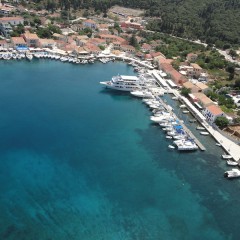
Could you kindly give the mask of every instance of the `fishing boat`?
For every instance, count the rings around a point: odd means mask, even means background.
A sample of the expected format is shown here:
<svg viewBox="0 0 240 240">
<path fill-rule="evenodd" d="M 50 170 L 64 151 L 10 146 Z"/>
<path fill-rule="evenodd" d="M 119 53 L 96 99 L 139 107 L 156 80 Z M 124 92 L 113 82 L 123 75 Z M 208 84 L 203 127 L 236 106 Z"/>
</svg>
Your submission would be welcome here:
<svg viewBox="0 0 240 240">
<path fill-rule="evenodd" d="M 206 135 L 204 136 L 209 135 L 209 132 L 203 131 L 202 131 L 199 133 L 202 135 Z"/>
<path fill-rule="evenodd" d="M 222 157 L 224 159 L 232 159 L 232 156 L 231 155 L 223 154 Z"/>
<path fill-rule="evenodd" d="M 240 177 L 240 170 L 235 168 L 235 169 L 230 170 L 225 172 L 224 175 L 224 177 L 229 178 L 233 178 Z"/>
</svg>

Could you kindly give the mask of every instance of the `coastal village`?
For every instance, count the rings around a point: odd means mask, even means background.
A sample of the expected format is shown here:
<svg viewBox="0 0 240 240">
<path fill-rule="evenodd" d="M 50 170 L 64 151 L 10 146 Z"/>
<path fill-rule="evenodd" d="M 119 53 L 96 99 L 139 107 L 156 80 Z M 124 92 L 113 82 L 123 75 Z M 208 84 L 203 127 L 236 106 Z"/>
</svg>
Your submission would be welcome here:
<svg viewBox="0 0 240 240">
<path fill-rule="evenodd" d="M 64 23 L 55 19 L 61 18 L 60 12 L 56 11 L 52 13 L 45 10 L 38 11 L 34 9 L 29 9 L 17 3 L 9 3 L 6 1 L 0 4 L 0 29 L 1 33 L 0 48 L 0 58 L 4 60 L 27 58 L 29 61 L 34 57 L 38 58 L 45 57 L 71 62 L 77 64 L 92 63 L 97 59 L 105 63 L 110 60 L 122 60 L 133 63 L 137 72 L 143 67 L 149 70 L 165 90 L 171 89 L 175 96 L 182 99 L 184 104 L 189 108 L 193 105 L 195 110 L 191 111 L 196 116 L 198 111 L 204 118 L 204 125 L 209 132 L 214 135 L 219 144 L 229 146 L 233 142 L 230 152 L 229 147 L 224 147 L 227 152 L 236 160 L 240 160 L 240 145 L 240 124 L 234 120 L 239 119 L 237 112 L 240 105 L 240 94 L 234 91 L 226 97 L 231 98 L 236 106 L 235 111 L 230 114 L 222 109 L 218 102 L 213 100 L 206 94 L 212 89 L 210 84 L 213 80 L 207 70 L 202 68 L 196 62 L 198 58 L 198 52 L 189 52 L 186 56 L 185 60 L 180 62 L 177 68 L 173 65 L 176 59 L 168 58 L 161 52 L 156 50 L 158 45 L 165 44 L 160 40 L 153 40 L 149 42 L 140 33 L 150 34 L 146 27 L 147 23 L 147 19 L 142 18 L 138 11 L 128 11 L 128 9 L 117 7 L 112 8 L 105 17 L 95 14 L 84 14 Z M 222 129 L 218 135 L 216 130 L 218 127 L 215 123 L 219 117 L 227 120 L 227 124 Z M 240 68 L 236 68 L 236 73 L 240 75 Z"/>
</svg>

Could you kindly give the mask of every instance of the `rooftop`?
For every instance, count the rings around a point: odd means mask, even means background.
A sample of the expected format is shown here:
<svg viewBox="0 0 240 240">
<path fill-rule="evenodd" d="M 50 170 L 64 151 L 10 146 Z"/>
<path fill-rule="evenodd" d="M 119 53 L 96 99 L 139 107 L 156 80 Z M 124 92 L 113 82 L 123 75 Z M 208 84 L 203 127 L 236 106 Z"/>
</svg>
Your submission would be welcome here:
<svg viewBox="0 0 240 240">
<path fill-rule="evenodd" d="M 211 105 L 205 108 L 209 109 L 207 110 L 209 111 L 214 115 L 218 115 L 223 114 L 223 112 L 219 106 L 215 105 Z"/>
</svg>

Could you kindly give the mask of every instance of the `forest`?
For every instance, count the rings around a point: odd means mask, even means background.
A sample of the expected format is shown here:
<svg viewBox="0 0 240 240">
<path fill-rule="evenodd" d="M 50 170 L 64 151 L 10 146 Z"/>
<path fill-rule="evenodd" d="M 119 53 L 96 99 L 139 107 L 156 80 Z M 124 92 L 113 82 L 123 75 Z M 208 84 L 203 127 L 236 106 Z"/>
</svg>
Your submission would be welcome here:
<svg viewBox="0 0 240 240">
<path fill-rule="evenodd" d="M 104 13 L 112 6 L 119 5 L 127 7 L 145 9 L 145 17 L 151 17 L 148 25 L 148 29 L 162 32 L 185 38 L 194 39 L 199 39 L 209 44 L 214 44 L 220 48 L 226 48 L 230 44 L 233 46 L 237 46 L 240 42 L 240 0 L 202 0 L 200 1 L 192 0 L 115 0 L 39 0 L 34 0 L 35 4 L 40 4 L 49 10 L 52 11 L 59 7 L 64 10 L 75 9 L 85 9 L 94 8 L 95 11 L 100 11 Z"/>
</svg>

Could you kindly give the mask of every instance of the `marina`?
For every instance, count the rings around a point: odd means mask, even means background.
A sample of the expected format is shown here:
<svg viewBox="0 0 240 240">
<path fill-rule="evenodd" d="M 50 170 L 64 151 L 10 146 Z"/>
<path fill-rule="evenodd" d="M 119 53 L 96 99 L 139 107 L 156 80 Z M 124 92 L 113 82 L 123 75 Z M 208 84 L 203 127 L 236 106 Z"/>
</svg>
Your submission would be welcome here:
<svg viewBox="0 0 240 240">
<path fill-rule="evenodd" d="M 223 178 L 223 173 L 236 167 L 228 167 L 225 161 L 221 160 L 221 150 L 210 137 L 204 137 L 207 151 L 191 151 L 187 153 L 177 150 L 177 146 L 172 143 L 176 140 L 166 138 L 168 130 L 163 132 L 160 125 L 151 123 L 150 118 L 154 113 L 159 116 L 157 110 L 153 112 L 142 100 L 127 92 L 113 91 L 102 86 L 98 82 L 109 80 L 120 73 L 127 76 L 134 75 L 133 69 L 120 62 L 104 64 L 97 62 L 93 65 L 87 63 L 81 67 L 71 64 L 64 64 L 59 61 L 35 61 L 21 61 L 1 62 L 1 85 L 0 90 L 2 115 L 1 122 L 0 157 L 2 183 L 0 205 L 2 218 L 1 233 L 7 240 L 21 238 L 27 240 L 37 238 L 41 239 L 48 238 L 53 240 L 66 239 L 96 239 L 157 239 L 161 236 L 166 239 L 197 239 L 201 238 L 215 240 L 238 239 L 239 229 L 237 220 L 240 216 L 236 208 L 240 201 L 238 192 L 239 184 L 238 177 L 229 182 Z M 176 149 L 170 149 L 167 145 L 172 145 Z M 161 99 L 165 102 L 166 93 Z M 188 125 L 188 121 L 183 121 Z"/>
</svg>

